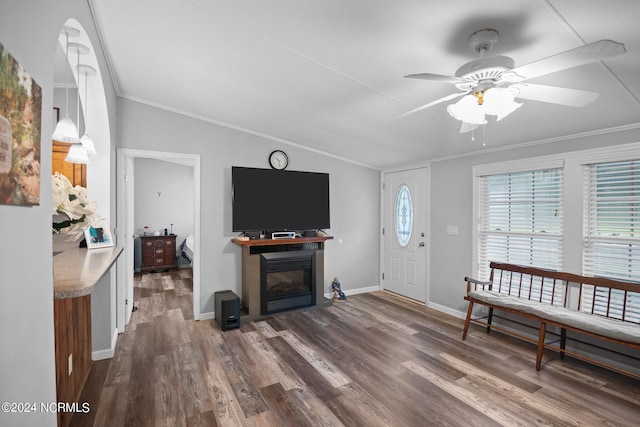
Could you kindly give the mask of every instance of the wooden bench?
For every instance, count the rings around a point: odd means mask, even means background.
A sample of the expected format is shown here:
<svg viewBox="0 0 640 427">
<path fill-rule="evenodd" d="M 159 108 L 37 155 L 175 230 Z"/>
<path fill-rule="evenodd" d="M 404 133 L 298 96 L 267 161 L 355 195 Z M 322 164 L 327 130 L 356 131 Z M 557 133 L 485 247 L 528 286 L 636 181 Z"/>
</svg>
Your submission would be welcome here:
<svg viewBox="0 0 640 427">
<path fill-rule="evenodd" d="M 568 273 L 502 263 L 490 262 L 490 279 L 485 282 L 466 277 L 467 293 L 464 298 L 469 304 L 462 338 L 465 339 L 471 322 L 485 326 L 488 333 L 492 328 L 536 344 L 536 340 L 512 330 L 492 325 L 494 309 L 525 317 L 540 323 L 537 343 L 536 370 L 540 370 L 544 347 L 560 352 L 562 360 L 565 354 L 638 378 L 640 374 L 621 369 L 606 363 L 566 349 L 567 330 L 640 350 L 640 284 L 620 281 L 604 278 L 587 277 Z M 472 318 L 474 303 L 489 307 L 488 316 L 480 318 Z M 547 328 L 550 324 L 560 329 L 559 340 L 545 342 Z"/>
</svg>

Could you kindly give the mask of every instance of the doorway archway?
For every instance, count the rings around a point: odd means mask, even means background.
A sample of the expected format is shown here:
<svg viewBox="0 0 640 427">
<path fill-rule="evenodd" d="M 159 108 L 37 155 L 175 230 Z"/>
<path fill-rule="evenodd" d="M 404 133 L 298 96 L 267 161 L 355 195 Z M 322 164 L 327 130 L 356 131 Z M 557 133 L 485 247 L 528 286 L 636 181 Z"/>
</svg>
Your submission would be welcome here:
<svg viewBox="0 0 640 427">
<path fill-rule="evenodd" d="M 60 116 L 68 114 L 77 125 L 81 135 L 85 129 L 89 129 L 98 155 L 90 157 L 90 163 L 86 168 L 86 186 L 88 199 L 97 203 L 97 214 L 103 219 L 109 221 L 111 228 L 115 223 L 111 219 L 115 198 L 114 183 L 112 183 L 112 152 L 111 131 L 105 86 L 103 78 L 108 76 L 101 71 L 96 50 L 85 28 L 75 18 L 68 18 L 60 29 L 54 57 L 54 83 L 53 106 L 59 108 Z M 92 294 L 92 360 L 99 360 L 113 357 L 117 335 L 116 312 L 116 274 L 109 272 L 105 279 L 110 285 L 97 287 Z M 69 42 L 77 43 L 86 47 L 86 52 L 78 53 L 71 49 L 67 54 L 67 35 L 64 27 L 74 28 L 73 35 L 69 32 Z M 97 72 L 86 81 L 77 65 L 90 66 Z M 67 89 L 69 93 L 69 102 L 67 107 L 66 96 Z"/>
</svg>

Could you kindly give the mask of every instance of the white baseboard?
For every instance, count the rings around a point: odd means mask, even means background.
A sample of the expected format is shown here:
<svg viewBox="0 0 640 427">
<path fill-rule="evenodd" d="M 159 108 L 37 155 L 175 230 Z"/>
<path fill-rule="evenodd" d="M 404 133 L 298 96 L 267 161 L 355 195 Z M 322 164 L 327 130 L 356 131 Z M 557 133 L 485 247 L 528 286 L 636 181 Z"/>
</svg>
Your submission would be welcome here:
<svg viewBox="0 0 640 427">
<path fill-rule="evenodd" d="M 215 319 L 215 312 L 207 312 L 203 313 L 200 313 L 199 320 L 206 320 Z"/>
<path fill-rule="evenodd" d="M 466 312 L 459 311 L 433 302 L 427 302 L 426 306 L 433 309 L 450 315 L 464 320 L 466 317 Z M 370 286 L 366 287 L 348 290 L 343 290 L 346 296 L 360 294 L 372 292 L 382 290 L 380 286 Z M 324 296 L 329 299 L 333 299 L 333 292 L 329 293 L 325 293 Z"/>
<path fill-rule="evenodd" d="M 347 290 L 343 290 L 346 296 L 354 295 L 372 292 L 381 290 L 379 286 L 371 286 L 367 287 L 359 288 Z M 333 299 L 333 292 L 329 292 L 331 293 L 325 293 L 324 296 L 329 299 Z"/>
<path fill-rule="evenodd" d="M 431 302 L 429 302 L 425 305 L 430 308 L 461 319 L 466 319 L 466 313 L 461 311 L 455 310 L 446 306 Z"/>
<path fill-rule="evenodd" d="M 95 361 L 113 358 L 114 354 L 118 336 L 118 329 L 116 328 L 112 336 L 111 343 L 111 347 L 108 349 L 93 351 L 92 354 L 92 360 Z"/>
</svg>

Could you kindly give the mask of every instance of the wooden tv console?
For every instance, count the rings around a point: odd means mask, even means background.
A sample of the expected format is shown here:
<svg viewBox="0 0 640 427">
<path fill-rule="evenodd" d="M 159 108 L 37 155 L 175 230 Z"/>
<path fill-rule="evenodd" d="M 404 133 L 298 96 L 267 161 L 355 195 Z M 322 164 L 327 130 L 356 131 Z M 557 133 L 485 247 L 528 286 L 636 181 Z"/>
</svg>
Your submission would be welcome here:
<svg viewBox="0 0 640 427">
<path fill-rule="evenodd" d="M 287 245 L 289 249 L 310 249 L 315 251 L 316 257 L 316 306 L 331 304 L 332 300 L 324 297 L 324 242 L 333 239 L 332 235 L 321 237 L 306 237 L 286 239 L 264 239 L 248 240 L 232 239 L 233 243 L 241 247 L 242 251 L 242 299 L 241 303 L 242 309 L 241 317 L 242 321 L 249 321 L 269 317 L 261 315 L 260 296 L 260 254 L 282 251 L 282 246 Z"/>
</svg>

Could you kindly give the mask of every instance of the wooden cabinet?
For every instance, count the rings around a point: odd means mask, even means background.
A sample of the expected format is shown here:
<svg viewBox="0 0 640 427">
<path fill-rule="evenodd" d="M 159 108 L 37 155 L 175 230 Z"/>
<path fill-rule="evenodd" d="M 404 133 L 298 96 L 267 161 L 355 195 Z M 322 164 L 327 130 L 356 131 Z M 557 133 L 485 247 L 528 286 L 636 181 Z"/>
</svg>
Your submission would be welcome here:
<svg viewBox="0 0 640 427">
<path fill-rule="evenodd" d="M 71 144 L 64 143 L 53 140 L 52 143 L 52 174 L 58 172 L 68 178 L 72 185 L 79 185 L 86 188 L 87 186 L 86 178 L 87 164 L 78 164 L 66 162 L 64 160 L 68 153 Z"/>
<path fill-rule="evenodd" d="M 68 403 L 79 402 L 80 396 L 92 365 L 91 298 L 91 294 L 79 297 L 62 299 L 54 299 L 55 360 L 56 372 L 56 391 L 57 401 Z M 58 426 L 68 426 L 73 413 L 61 411 L 58 414 Z"/>
<path fill-rule="evenodd" d="M 152 271 L 160 271 L 177 267 L 176 254 L 176 235 L 170 235 L 168 236 L 141 236 L 141 242 L 142 262 L 140 271 L 144 273 Z"/>
</svg>

